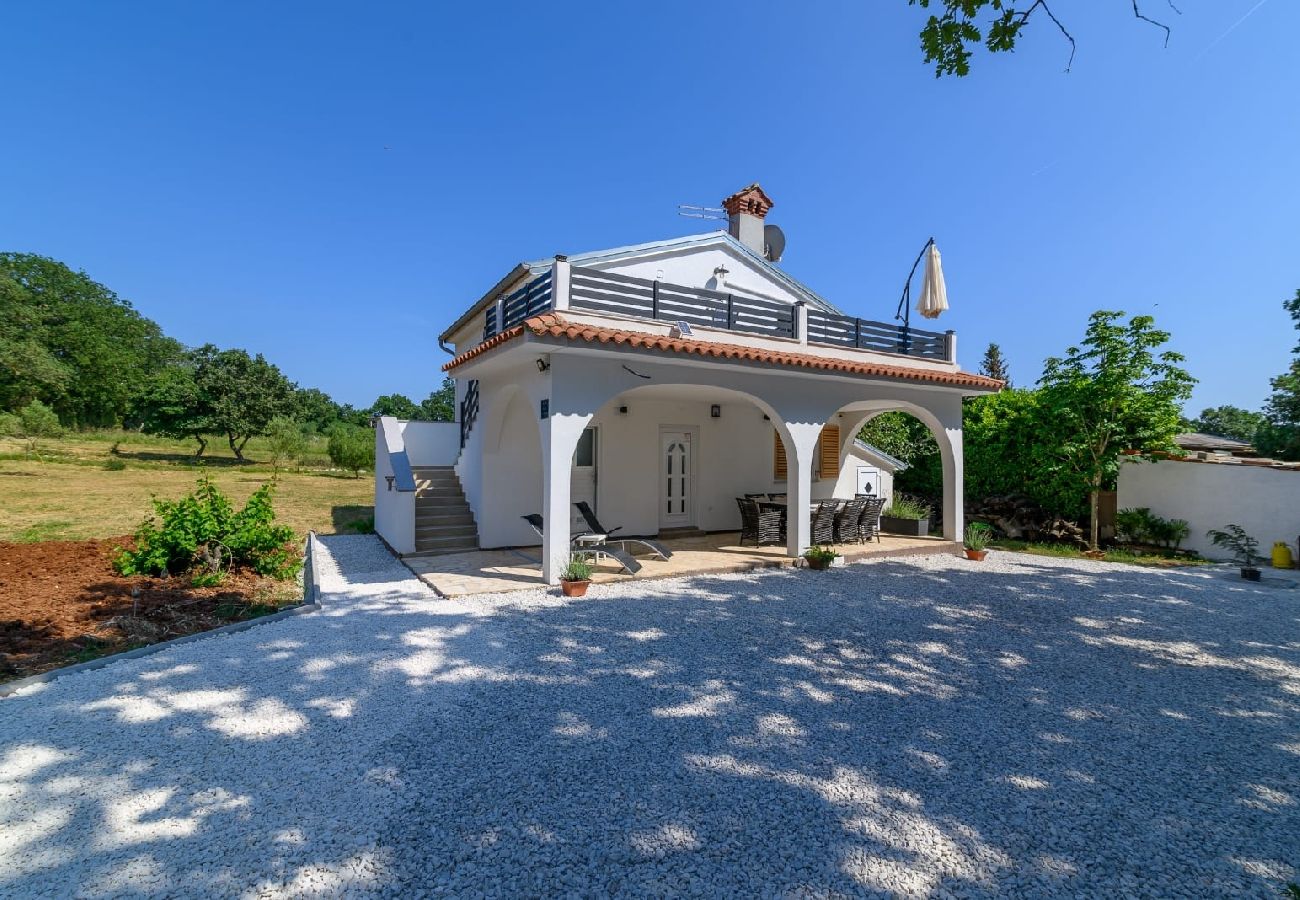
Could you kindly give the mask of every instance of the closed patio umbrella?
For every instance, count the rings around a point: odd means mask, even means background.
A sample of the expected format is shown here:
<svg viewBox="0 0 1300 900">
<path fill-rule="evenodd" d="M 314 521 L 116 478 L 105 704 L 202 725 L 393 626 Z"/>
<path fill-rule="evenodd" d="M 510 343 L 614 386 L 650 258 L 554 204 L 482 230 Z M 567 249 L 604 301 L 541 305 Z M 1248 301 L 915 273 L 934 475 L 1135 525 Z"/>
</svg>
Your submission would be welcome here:
<svg viewBox="0 0 1300 900">
<path fill-rule="evenodd" d="M 924 275 L 917 310 L 924 318 L 933 319 L 949 308 L 940 255 L 936 245 L 931 240 L 926 254 Z"/>
</svg>

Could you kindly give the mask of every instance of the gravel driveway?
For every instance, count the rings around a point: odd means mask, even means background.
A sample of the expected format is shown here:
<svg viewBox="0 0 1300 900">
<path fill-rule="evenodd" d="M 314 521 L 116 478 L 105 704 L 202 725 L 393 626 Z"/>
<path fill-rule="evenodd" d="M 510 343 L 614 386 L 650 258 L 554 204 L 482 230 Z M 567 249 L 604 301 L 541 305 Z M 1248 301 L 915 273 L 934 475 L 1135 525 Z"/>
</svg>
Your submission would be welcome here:
<svg viewBox="0 0 1300 900">
<path fill-rule="evenodd" d="M 870 562 L 828 572 L 780 571 L 600 587 L 576 602 L 538 592 L 441 601 L 367 536 L 324 540 L 322 611 L 65 678 L 0 702 L 0 893 L 5 896 L 397 894 L 577 895 L 1277 897 L 1300 858 L 1300 590 L 1244 584 L 1204 570 L 1165 572 L 1001 553 L 978 565 L 947 556 Z"/>
</svg>

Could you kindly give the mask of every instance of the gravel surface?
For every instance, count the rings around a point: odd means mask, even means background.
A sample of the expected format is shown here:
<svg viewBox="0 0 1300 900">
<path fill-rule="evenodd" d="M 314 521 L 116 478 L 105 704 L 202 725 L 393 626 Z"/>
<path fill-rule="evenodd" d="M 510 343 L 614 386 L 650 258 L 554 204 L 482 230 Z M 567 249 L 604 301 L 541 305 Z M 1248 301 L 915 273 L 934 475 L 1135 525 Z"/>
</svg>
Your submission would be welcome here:
<svg viewBox="0 0 1300 900">
<path fill-rule="evenodd" d="M 783 571 L 594 587 L 582 601 L 537 592 L 441 601 L 370 537 L 324 539 L 322 611 L 61 679 L 0 702 L 0 895 L 557 895 L 1277 897 L 1300 860 L 1300 591 L 1284 583 L 1253 587 L 1213 570 L 1162 571 L 998 553 L 981 565 L 946 556 L 867 562 L 828 572 Z"/>
</svg>

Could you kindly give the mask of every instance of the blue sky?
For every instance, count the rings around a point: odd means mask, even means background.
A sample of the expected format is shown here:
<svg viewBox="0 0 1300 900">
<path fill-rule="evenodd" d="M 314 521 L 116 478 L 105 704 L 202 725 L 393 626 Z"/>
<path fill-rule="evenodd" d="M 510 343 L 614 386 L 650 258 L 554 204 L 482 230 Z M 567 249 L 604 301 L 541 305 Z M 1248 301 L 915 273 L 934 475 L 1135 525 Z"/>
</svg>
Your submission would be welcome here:
<svg viewBox="0 0 1300 900">
<path fill-rule="evenodd" d="M 1154 314 L 1201 383 L 1190 406 L 1261 404 L 1298 338 L 1280 304 L 1300 286 L 1300 69 L 1293 65 L 1300 6 L 1289 0 L 1184 0 L 1180 17 L 1156 0 L 1146 4 L 1175 28 L 1167 50 L 1161 32 L 1133 20 L 1127 0 L 1062 0 L 1053 6 L 1080 43 L 1072 73 L 1063 72 L 1069 49 L 1045 18 L 1030 25 L 1015 55 L 979 56 L 969 78 L 935 80 L 917 48 L 924 13 L 901 0 L 831 3 L 502 4 L 61 2 L 9 2 L 0 65 L 7 96 L 0 136 L 0 249 L 45 253 L 89 272 L 183 341 L 260 350 L 298 381 L 360 406 L 391 390 L 422 398 L 440 379 L 437 333 L 517 261 L 708 230 L 712 224 L 677 216 L 678 203 L 707 205 L 757 179 L 777 202 L 771 215 L 790 239 L 783 267 L 850 313 L 887 320 L 919 246 L 933 233 L 943 253 L 953 310 L 940 323 L 957 330 L 963 363 L 972 370 L 989 340 L 1002 344 L 1018 383 L 1036 380 L 1043 360 L 1080 337 L 1088 314 L 1099 307 Z"/>
</svg>

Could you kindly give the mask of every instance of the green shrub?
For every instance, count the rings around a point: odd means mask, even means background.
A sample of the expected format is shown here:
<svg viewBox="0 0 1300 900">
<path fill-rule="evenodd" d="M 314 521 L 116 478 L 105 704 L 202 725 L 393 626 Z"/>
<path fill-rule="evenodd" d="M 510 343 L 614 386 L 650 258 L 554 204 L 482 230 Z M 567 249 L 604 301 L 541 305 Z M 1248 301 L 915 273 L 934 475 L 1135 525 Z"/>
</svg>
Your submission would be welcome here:
<svg viewBox="0 0 1300 900">
<path fill-rule="evenodd" d="M 593 572 L 593 568 L 589 560 L 586 556 L 574 554 L 569 559 L 559 578 L 564 581 L 589 581 Z"/>
<path fill-rule="evenodd" d="M 814 546 L 807 549 L 803 554 L 804 558 L 811 561 L 817 561 L 823 564 L 826 564 L 834 560 L 839 555 L 833 547 L 829 546 Z"/>
<path fill-rule="evenodd" d="M 358 518 L 348 523 L 347 527 L 352 530 L 360 534 L 371 534 L 375 533 L 374 515 Z"/>
<path fill-rule="evenodd" d="M 993 537 L 993 530 L 991 526 L 981 522 L 972 522 L 966 526 L 964 537 L 964 545 L 967 549 L 978 551 L 986 549 L 989 545 Z"/>
<path fill-rule="evenodd" d="M 292 577 L 301 565 L 291 528 L 274 524 L 273 482 L 265 484 L 256 490 L 241 510 L 235 512 L 229 499 L 205 476 L 200 478 L 193 493 L 175 501 L 154 499 L 155 515 L 142 522 L 135 534 L 135 550 L 118 549 L 114 565 L 122 575 L 163 575 L 197 571 L 196 579 L 219 577 L 222 570 L 233 564 L 246 565 L 261 574 L 281 579 Z"/>
<path fill-rule="evenodd" d="M 374 437 L 373 430 L 350 425 L 338 424 L 331 431 L 328 446 L 329 457 L 336 466 L 353 472 L 354 477 L 359 477 L 361 471 L 373 469 L 375 460 Z"/>
<path fill-rule="evenodd" d="M 271 420 L 267 427 L 266 441 L 274 470 L 278 471 L 281 465 L 300 461 L 307 448 L 307 437 L 301 424 L 291 418 L 280 416 Z"/>
<path fill-rule="evenodd" d="M 929 518 L 931 511 L 929 504 L 917 497 L 902 493 L 895 493 L 888 507 L 883 510 L 882 515 L 891 518 L 920 520 Z"/>
<path fill-rule="evenodd" d="M 1177 519 L 1166 519 L 1152 513 L 1149 508 L 1131 508 L 1118 511 L 1116 515 L 1116 527 L 1117 537 L 1126 542 L 1155 544 L 1168 548 L 1177 549 L 1183 540 L 1189 536 L 1190 528 L 1187 520 Z"/>
<path fill-rule="evenodd" d="M 127 467 L 125 461 L 117 458 L 111 458 L 106 460 L 103 467 L 108 471 L 124 471 Z"/>
</svg>

